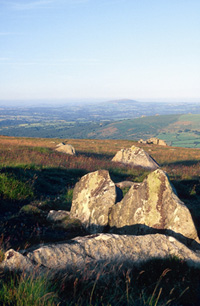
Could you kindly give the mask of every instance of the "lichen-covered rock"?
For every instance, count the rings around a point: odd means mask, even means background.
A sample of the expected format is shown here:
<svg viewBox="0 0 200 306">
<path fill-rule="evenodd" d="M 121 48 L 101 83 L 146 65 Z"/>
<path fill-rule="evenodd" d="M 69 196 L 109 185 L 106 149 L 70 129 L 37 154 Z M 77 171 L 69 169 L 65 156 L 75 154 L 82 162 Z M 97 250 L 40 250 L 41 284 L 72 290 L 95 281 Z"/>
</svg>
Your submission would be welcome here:
<svg viewBox="0 0 200 306">
<path fill-rule="evenodd" d="M 72 217 L 80 219 L 85 228 L 91 233 L 94 233 L 103 231 L 104 227 L 108 225 L 108 214 L 111 207 L 115 204 L 117 196 L 116 186 L 110 178 L 108 171 L 104 170 L 99 170 L 88 174 L 82 177 L 81 179 L 76 185 L 74 189 L 73 196 L 72 205 L 70 213 Z"/>
<path fill-rule="evenodd" d="M 160 169 L 158 169 L 149 174 L 149 175 L 137 189 L 131 188 L 125 196 L 123 200 L 112 207 L 109 217 L 109 224 L 113 231 L 120 233 L 139 234 L 157 232 L 154 230 L 165 230 L 166 233 L 175 237 L 182 241 L 195 240 L 199 243 L 198 235 L 190 213 L 187 207 L 180 200 L 175 193 L 174 189 L 173 189 L 165 172 Z"/>
<path fill-rule="evenodd" d="M 185 261 L 194 266 L 200 266 L 200 258 L 197 252 L 191 250 L 174 238 L 159 234 L 139 236 L 133 236 L 110 234 L 98 234 L 84 237 L 78 237 L 64 243 L 37 246 L 34 248 L 19 252 L 12 250 L 6 251 L 4 260 L 0 265 L 0 269 L 15 271 L 31 272 L 36 271 L 44 273 L 48 271 L 57 272 L 62 271 L 69 268 L 82 267 L 86 264 L 90 263 L 95 265 L 99 262 L 110 262 L 116 264 L 122 262 L 128 261 L 136 265 L 143 263 L 149 260 L 169 258 L 171 256 L 175 256 Z"/>
<path fill-rule="evenodd" d="M 56 149 L 55 149 L 56 151 L 64 153 L 70 155 L 76 155 L 76 153 L 75 149 L 72 145 L 68 144 L 60 143 L 62 144 L 57 145 Z"/>
<path fill-rule="evenodd" d="M 134 166 L 139 166 L 145 168 L 145 169 L 154 170 L 158 168 L 159 168 L 159 166 L 157 162 L 146 152 L 141 148 L 133 146 L 130 148 L 126 149 L 122 149 L 116 153 L 112 160 L 114 162 L 119 162 L 124 164 L 128 164 Z"/>
</svg>

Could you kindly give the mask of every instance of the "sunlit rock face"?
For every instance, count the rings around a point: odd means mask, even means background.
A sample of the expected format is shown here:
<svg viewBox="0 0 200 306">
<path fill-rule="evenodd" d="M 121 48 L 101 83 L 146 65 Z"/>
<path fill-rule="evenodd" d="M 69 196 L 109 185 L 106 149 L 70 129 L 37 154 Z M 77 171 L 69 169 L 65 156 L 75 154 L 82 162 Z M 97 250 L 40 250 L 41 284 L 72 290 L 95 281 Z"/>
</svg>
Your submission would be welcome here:
<svg viewBox="0 0 200 306">
<path fill-rule="evenodd" d="M 157 162 L 146 152 L 141 148 L 133 146 L 130 148 L 126 149 L 122 149 L 116 153 L 112 160 L 114 162 L 119 162 L 124 164 L 128 164 L 134 166 L 139 166 L 149 170 L 154 170 L 158 168 L 159 168 L 159 166 Z"/>
<path fill-rule="evenodd" d="M 59 144 L 58 144 L 55 150 L 59 152 L 60 152 L 70 155 L 76 155 L 76 153 L 75 149 L 72 145 L 68 144 L 61 143 Z"/>
<path fill-rule="evenodd" d="M 108 171 L 104 170 L 99 170 L 88 174 L 82 177 L 81 179 L 76 185 L 74 189 L 73 196 L 72 205 L 70 213 L 71 216 L 80 219 L 84 227 L 91 233 L 102 232 L 104 228 L 108 225 L 108 216 L 110 208 L 115 204 L 117 197 L 117 188 L 111 179 Z"/>
<path fill-rule="evenodd" d="M 149 174 L 147 178 L 143 182 L 137 189 L 132 186 L 122 201 L 113 206 L 111 209 L 109 217 L 109 224 L 111 228 L 119 233 L 140 234 L 155 232 L 155 230 L 165 230 L 167 234 L 174 236 L 184 241 L 185 238 L 190 241 L 195 240 L 199 243 L 198 235 L 192 218 L 189 210 L 177 196 L 165 172 L 160 169 L 157 169 Z"/>
</svg>

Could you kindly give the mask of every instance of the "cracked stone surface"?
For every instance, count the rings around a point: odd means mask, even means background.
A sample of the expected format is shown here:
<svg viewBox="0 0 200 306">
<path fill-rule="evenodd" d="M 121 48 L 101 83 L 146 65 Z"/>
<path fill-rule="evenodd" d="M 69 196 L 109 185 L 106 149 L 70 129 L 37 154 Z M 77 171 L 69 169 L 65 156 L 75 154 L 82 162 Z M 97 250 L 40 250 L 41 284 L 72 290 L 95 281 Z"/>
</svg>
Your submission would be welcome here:
<svg viewBox="0 0 200 306">
<path fill-rule="evenodd" d="M 5 270 L 31 272 L 37 268 L 39 272 L 44 271 L 61 271 L 71 267 L 82 267 L 89 262 L 93 263 L 100 261 L 114 262 L 115 263 L 126 260 L 131 261 L 135 264 L 139 264 L 152 259 L 158 258 L 163 259 L 173 255 L 185 261 L 192 266 L 200 266 L 200 258 L 197 252 L 192 251 L 173 237 L 169 237 L 161 234 L 138 236 L 132 236 L 112 234 L 97 234 L 84 237 L 78 237 L 68 241 L 65 243 L 61 243 L 39 246 L 19 252 L 14 251 L 12 249 L 6 252 L 4 261 L 0 264 L 0 268 Z"/>
</svg>

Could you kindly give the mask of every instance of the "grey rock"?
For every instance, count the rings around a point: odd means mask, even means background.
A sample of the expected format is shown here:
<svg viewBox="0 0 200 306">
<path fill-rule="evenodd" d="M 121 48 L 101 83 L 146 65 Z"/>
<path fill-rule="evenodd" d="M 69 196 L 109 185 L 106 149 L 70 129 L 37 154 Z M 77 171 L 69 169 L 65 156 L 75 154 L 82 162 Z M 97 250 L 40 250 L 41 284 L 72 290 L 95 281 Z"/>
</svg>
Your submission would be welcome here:
<svg viewBox="0 0 200 306">
<path fill-rule="evenodd" d="M 56 149 L 55 149 L 56 151 L 64 153 L 70 155 L 76 155 L 76 153 L 75 149 L 72 145 L 68 144 L 66 144 L 62 143 L 62 144 L 57 145 Z"/>
<path fill-rule="evenodd" d="M 104 170 L 99 170 L 88 174 L 82 177 L 81 179 L 76 185 L 74 189 L 73 196 L 72 205 L 70 213 L 71 217 L 77 218 L 81 221 L 83 225 L 88 231 L 90 233 L 102 232 L 108 224 L 108 215 L 110 208 L 116 203 L 117 195 L 116 186 L 110 178 L 108 171 Z"/>
<path fill-rule="evenodd" d="M 167 143 L 165 141 L 155 137 L 151 137 L 153 138 L 150 138 L 146 140 L 141 139 L 137 142 L 139 143 L 144 144 L 154 144 L 162 146 L 167 146 Z"/>
<path fill-rule="evenodd" d="M 187 243 L 194 240 L 199 243 L 198 235 L 190 212 L 181 200 L 177 197 L 176 193 L 169 180 L 165 172 L 160 169 L 158 169 L 148 175 L 148 176 L 138 188 L 131 187 L 122 201 L 113 206 L 110 211 L 109 220 L 109 224 L 111 228 L 111 231 L 124 234 L 136 234 L 153 233 L 159 230 L 165 230 L 166 233 L 175 237 Z"/>
<path fill-rule="evenodd" d="M 130 148 L 126 149 L 122 149 L 116 153 L 112 160 L 114 162 L 119 162 L 125 164 L 127 164 L 133 166 L 139 166 L 145 168 L 145 169 L 154 170 L 158 168 L 159 168 L 159 166 L 157 162 L 146 152 L 141 148 L 133 146 Z"/>
<path fill-rule="evenodd" d="M 84 237 L 78 237 L 64 243 L 60 243 L 40 246 L 34 248 L 19 252 L 12 250 L 6 252 L 4 261 L 0 264 L 0 268 L 4 270 L 30 272 L 35 271 L 42 272 L 53 271 L 58 272 L 70 268 L 77 267 L 81 268 L 87 263 L 95 263 L 103 261 L 117 263 L 127 261 L 132 262 L 135 266 L 152 259 L 163 259 L 172 256 L 185 260 L 190 266 L 200 266 L 200 258 L 198 254 L 185 246 L 174 238 L 159 234 L 139 236 L 133 236 L 110 234 L 97 234 Z"/>
<path fill-rule="evenodd" d="M 165 141 L 155 137 L 153 137 L 146 140 L 147 145 L 148 144 L 154 144 L 163 146 L 167 146 L 167 143 Z"/>
</svg>

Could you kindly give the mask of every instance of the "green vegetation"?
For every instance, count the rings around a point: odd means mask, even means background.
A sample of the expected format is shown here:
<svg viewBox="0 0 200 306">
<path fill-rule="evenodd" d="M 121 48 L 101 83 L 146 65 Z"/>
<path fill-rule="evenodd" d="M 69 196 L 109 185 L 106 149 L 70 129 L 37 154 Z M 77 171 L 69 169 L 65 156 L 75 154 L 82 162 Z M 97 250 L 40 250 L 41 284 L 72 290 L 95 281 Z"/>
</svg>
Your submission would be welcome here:
<svg viewBox="0 0 200 306">
<path fill-rule="evenodd" d="M 3 174 L 0 174 L 0 197 L 4 200 L 24 201 L 24 200 L 33 198 L 33 192 L 31 184 L 27 182 L 23 182 L 15 178 L 13 175 L 5 173 L 1 173 Z"/>
<path fill-rule="evenodd" d="M 131 266 L 129 262 L 125 262 L 118 264 L 112 262 L 108 263 L 98 263 L 93 266 L 87 264 L 82 270 L 78 269 L 70 270 L 62 274 L 51 277 L 50 275 L 38 276 L 33 273 L 32 277 L 24 274 L 18 275 L 4 275 L 4 279 L 0 278 L 0 301 L 2 306 L 24 306 L 28 305 L 37 306 L 53 306 L 61 305 L 66 306 L 70 305 L 83 306 L 126 306 L 130 305 L 135 306 L 163 306 L 198 305 L 199 274 L 200 270 L 189 268 L 185 263 L 180 261 L 175 258 L 171 258 L 163 260 L 152 260 L 138 267 Z"/>
<path fill-rule="evenodd" d="M 20 213 L 25 214 L 37 216 L 41 215 L 42 211 L 37 207 L 29 204 L 27 205 L 22 206 L 21 210 L 20 208 Z"/>
<path fill-rule="evenodd" d="M 58 305 L 58 299 L 55 293 L 54 294 L 55 289 L 48 280 L 47 276 L 42 277 L 27 276 L 23 274 L 20 276 L 15 275 L 13 276 L 6 276 L 6 281 L 1 279 L 0 282 L 0 302 L 2 306 L 13 306 L 11 305 L 20 306 L 54 306 Z"/>
</svg>

